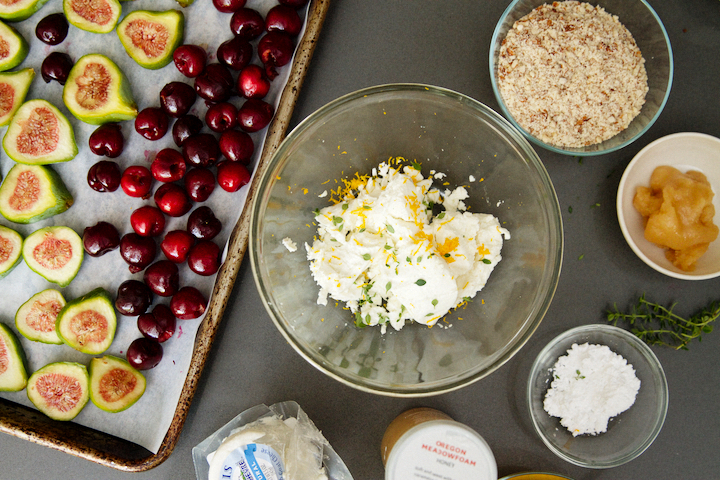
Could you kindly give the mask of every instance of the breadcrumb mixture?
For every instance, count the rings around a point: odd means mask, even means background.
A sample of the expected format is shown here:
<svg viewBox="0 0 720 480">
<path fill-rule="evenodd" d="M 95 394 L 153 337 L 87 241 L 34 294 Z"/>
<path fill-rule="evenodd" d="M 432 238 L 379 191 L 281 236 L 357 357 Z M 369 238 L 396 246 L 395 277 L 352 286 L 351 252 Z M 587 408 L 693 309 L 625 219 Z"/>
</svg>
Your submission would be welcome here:
<svg viewBox="0 0 720 480">
<path fill-rule="evenodd" d="M 617 16 L 609 14 L 601 7 L 575 1 L 564 1 L 540 6 L 514 24 L 504 40 L 499 53 L 498 70 L 498 83 L 500 92 L 511 114 L 524 129 L 545 143 L 563 147 L 582 147 L 602 142 L 624 130 L 639 113 L 644 103 L 648 87 L 644 59 L 631 34 L 620 22 Z"/>
</svg>

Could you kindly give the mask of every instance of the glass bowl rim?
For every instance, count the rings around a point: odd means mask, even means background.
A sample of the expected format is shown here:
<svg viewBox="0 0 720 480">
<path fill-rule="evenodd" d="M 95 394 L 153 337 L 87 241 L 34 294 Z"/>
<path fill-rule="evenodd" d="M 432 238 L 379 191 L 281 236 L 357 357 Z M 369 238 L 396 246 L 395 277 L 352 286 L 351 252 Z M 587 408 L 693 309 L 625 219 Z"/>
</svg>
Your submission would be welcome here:
<svg viewBox="0 0 720 480">
<path fill-rule="evenodd" d="M 642 3 L 655 19 L 662 32 L 668 52 L 669 64 L 669 73 L 666 92 L 662 101 L 657 111 L 646 126 L 634 136 L 615 146 L 597 151 L 585 151 L 581 149 L 564 148 L 545 143 L 519 125 L 507 108 L 498 87 L 495 72 L 495 50 L 500 41 L 500 29 L 508 15 L 515 9 L 516 5 L 525 0 L 513 0 L 505 10 L 496 24 L 490 43 L 489 60 L 489 67 L 492 89 L 497 102 L 503 114 L 512 125 L 531 141 L 541 147 L 555 153 L 574 156 L 597 156 L 617 151 L 633 143 L 645 134 L 655 123 L 664 109 L 669 98 L 674 77 L 674 62 L 673 53 L 668 33 L 659 16 L 646 0 L 635 0 Z"/>
<path fill-rule="evenodd" d="M 661 363 L 650 347 L 635 335 L 625 329 L 609 324 L 590 324 L 571 328 L 558 335 L 548 342 L 538 354 L 533 362 L 527 382 L 526 400 L 528 409 L 534 429 L 545 445 L 559 457 L 575 465 L 587 468 L 600 469 L 616 467 L 629 462 L 641 455 L 654 441 L 662 429 L 667 413 L 669 402 L 669 390 L 666 376 Z M 540 359 L 544 357 L 560 343 L 587 334 L 593 334 L 598 333 L 614 335 L 625 341 L 631 346 L 637 348 L 652 370 L 656 372 L 659 381 L 657 389 L 661 400 L 658 415 L 654 420 L 655 424 L 649 434 L 633 451 L 626 455 L 610 461 L 592 463 L 571 455 L 560 449 L 550 441 L 540 426 L 533 409 L 533 402 L 534 382 L 540 372 Z M 565 353 L 561 352 L 558 357 Z"/>
<path fill-rule="evenodd" d="M 537 153 L 524 135 L 502 116 L 483 103 L 469 96 L 447 88 L 418 83 L 389 83 L 364 88 L 348 93 L 328 102 L 303 119 L 282 141 L 258 176 L 256 193 L 251 204 L 249 234 L 250 264 L 257 289 L 265 308 L 274 324 L 294 350 L 310 364 L 328 376 L 346 385 L 364 392 L 393 397 L 409 398 L 436 395 L 456 390 L 469 385 L 489 375 L 506 363 L 523 347 L 535 332 L 548 310 L 558 285 L 564 250 L 564 234 L 562 217 L 557 196 L 549 174 Z M 525 329 L 512 337 L 513 342 L 510 347 L 490 365 L 483 369 L 441 385 L 422 388 L 423 383 L 399 391 L 390 386 L 367 385 L 341 375 L 328 366 L 322 364 L 308 354 L 289 333 L 278 317 L 282 317 L 281 312 L 276 312 L 267 289 L 263 284 L 257 242 L 262 240 L 258 235 L 260 210 L 269 191 L 267 180 L 278 167 L 285 166 L 279 162 L 282 154 L 292 142 L 325 115 L 355 100 L 373 95 L 396 92 L 425 92 L 457 101 L 478 111 L 494 122 L 527 155 L 529 163 L 533 166 L 546 190 L 550 207 L 548 217 L 557 219 L 550 226 L 557 241 L 554 250 L 554 267 L 545 280 L 547 287 L 543 297 L 537 301 L 534 309 L 535 319 L 527 324 Z"/>
</svg>

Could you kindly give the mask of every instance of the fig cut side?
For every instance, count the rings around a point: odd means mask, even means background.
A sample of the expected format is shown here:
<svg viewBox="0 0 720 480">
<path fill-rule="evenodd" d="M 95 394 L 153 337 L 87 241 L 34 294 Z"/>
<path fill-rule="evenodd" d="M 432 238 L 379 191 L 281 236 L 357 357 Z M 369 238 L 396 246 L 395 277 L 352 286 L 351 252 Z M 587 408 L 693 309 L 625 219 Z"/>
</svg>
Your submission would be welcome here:
<svg viewBox="0 0 720 480">
<path fill-rule="evenodd" d="M 21 235 L 13 229 L 0 225 L 0 279 L 9 274 L 20 262 L 22 258 L 22 247 L 23 239 Z"/>
<path fill-rule="evenodd" d="M 58 290 L 52 289 L 47 289 L 34 295 L 19 308 L 15 316 L 15 325 L 19 332 L 26 338 L 32 341 L 49 344 L 63 344 L 62 340 L 58 335 L 56 331 L 56 323 L 57 317 L 62 309 L 66 304 L 64 297 Z"/>
<path fill-rule="evenodd" d="M 6 133 L 3 139 L 3 146 L 7 155 L 16 162 L 31 165 L 42 165 L 69 161 L 77 155 L 78 150 L 73 129 L 66 117 L 51 103 L 43 99 L 35 99 L 23 103 L 18 109 L 10 122 Z"/>
<path fill-rule="evenodd" d="M 22 35 L 12 27 L 0 21 L 0 71 L 10 70 L 23 62 L 27 55 L 29 50 L 29 45 Z M 0 1 L 0 9 L 5 5 Z"/>
<path fill-rule="evenodd" d="M 73 204 L 74 199 L 58 174 L 50 167 L 38 165 L 24 165 L 16 164 L 10 170 L 0 186 L 0 213 L 7 219 L 16 223 L 28 224 L 52 217 L 67 210 Z"/>
<path fill-rule="evenodd" d="M 82 297 L 68 302 L 58 315 L 56 323 L 56 330 L 59 336 L 65 344 L 81 352 L 93 355 L 105 352 L 113 341 L 117 324 L 117 319 L 111 298 L 108 292 L 101 288 L 96 288 Z"/>
<path fill-rule="evenodd" d="M 8 124 L 16 112 L 24 101 L 35 74 L 33 68 L 27 68 L 13 72 L 6 72 L 0 73 L 0 127 Z"/>
<path fill-rule="evenodd" d="M 14 1 L 4 1 L 0 2 L 0 18 L 10 21 L 20 21 L 28 18 L 40 9 L 48 0 L 16 0 Z"/>
<path fill-rule="evenodd" d="M 26 357 L 21 345 L 13 331 L 5 325 L 0 322 L 0 391 L 19 391 L 26 387 L 28 378 L 27 371 Z"/>
<path fill-rule="evenodd" d="M 30 269 L 42 276 L 49 281 L 64 287 L 70 284 L 77 274 L 82 263 L 84 253 L 81 238 L 74 230 L 64 226 L 53 226 L 42 228 L 34 232 L 27 237 L 23 245 L 23 258 Z"/>
<path fill-rule="evenodd" d="M 73 362 L 57 362 L 46 365 L 31 375 L 27 387 L 27 394 L 29 399 L 36 407 L 40 411 L 52 419 L 63 421 L 69 421 L 76 417 L 88 402 L 89 398 L 89 376 L 85 365 Z"/>
<path fill-rule="evenodd" d="M 89 54 L 80 58 L 71 70 L 63 90 L 63 100 L 68 109 L 77 118 L 83 122 L 96 125 L 133 119 L 137 116 L 138 110 L 131 91 L 129 81 L 117 65 L 109 58 L 101 54 Z"/>
<path fill-rule="evenodd" d="M 122 44 L 130 57 L 143 67 L 149 69 L 159 69 L 170 63 L 174 51 L 182 42 L 184 31 L 184 14 L 177 10 L 157 11 L 137 10 L 128 14 L 117 26 L 117 33 Z"/>
<path fill-rule="evenodd" d="M 97 407 L 107 412 L 116 413 L 127 409 L 137 402 L 143 395 L 146 387 L 146 378 L 125 360 L 111 355 L 107 355 L 101 358 L 93 358 L 90 363 L 90 399 Z"/>
<path fill-rule="evenodd" d="M 115 28 L 121 13 L 121 6 L 119 0 L 63 0 L 63 11 L 69 23 L 83 30 L 95 33 L 109 33 Z"/>
</svg>

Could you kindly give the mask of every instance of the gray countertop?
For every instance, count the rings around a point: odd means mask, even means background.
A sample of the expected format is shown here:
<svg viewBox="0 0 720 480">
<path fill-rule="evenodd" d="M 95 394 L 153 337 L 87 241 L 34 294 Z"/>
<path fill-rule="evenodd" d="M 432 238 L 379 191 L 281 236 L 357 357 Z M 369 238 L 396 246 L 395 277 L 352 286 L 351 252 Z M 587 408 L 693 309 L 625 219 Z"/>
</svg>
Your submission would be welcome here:
<svg viewBox="0 0 720 480">
<path fill-rule="evenodd" d="M 616 221 L 615 197 L 623 169 L 642 147 L 664 135 L 684 131 L 697 131 L 720 137 L 720 2 L 716 0 L 650 0 L 670 35 L 676 67 L 671 96 L 658 122 L 636 143 L 612 154 L 578 160 L 536 148 L 554 182 L 564 219 L 565 251 L 562 272 L 553 303 L 538 330 L 517 355 L 490 376 L 455 392 L 422 399 L 389 398 L 363 393 L 334 381 L 307 363 L 284 341 L 261 304 L 248 262 L 244 262 L 178 444 L 169 459 L 151 471 L 135 474 L 121 472 L 4 434 L 0 436 L 0 479 L 194 479 L 191 448 L 240 412 L 257 404 L 293 400 L 301 405 L 333 445 L 357 480 L 378 480 L 384 477 L 379 448 L 385 427 L 399 413 L 414 406 L 434 406 L 476 430 L 487 440 L 495 455 L 501 476 L 528 470 L 557 472 L 575 479 L 703 479 L 720 478 L 720 331 L 711 333 L 685 351 L 653 347 L 666 372 L 671 400 L 663 430 L 645 453 L 628 464 L 604 471 L 576 467 L 551 454 L 533 430 L 525 400 L 525 385 L 532 361 L 549 339 L 574 326 L 605 321 L 604 313 L 614 302 L 628 306 L 643 292 L 660 303 L 678 302 L 678 312 L 691 315 L 720 296 L 720 279 L 692 282 L 667 278 L 644 265 L 627 246 Z M 509 0 L 333 0 L 290 126 L 336 97 L 363 87 L 392 82 L 414 82 L 437 85 L 464 93 L 498 110 L 491 88 L 487 59 L 492 31 Z"/>
</svg>

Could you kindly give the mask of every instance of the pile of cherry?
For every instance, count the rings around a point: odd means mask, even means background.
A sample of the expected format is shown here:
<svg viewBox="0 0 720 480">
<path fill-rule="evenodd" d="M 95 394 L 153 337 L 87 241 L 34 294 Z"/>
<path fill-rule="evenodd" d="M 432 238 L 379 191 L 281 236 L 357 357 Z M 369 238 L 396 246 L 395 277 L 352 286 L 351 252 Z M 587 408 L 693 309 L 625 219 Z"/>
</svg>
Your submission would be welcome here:
<svg viewBox="0 0 720 480">
<path fill-rule="evenodd" d="M 130 221 L 133 231 L 121 237 L 115 226 L 105 221 L 84 229 L 83 240 L 85 251 L 92 256 L 100 256 L 118 247 L 132 274 L 143 271 L 143 281 L 132 279 L 123 282 L 118 289 L 114 307 L 124 316 L 138 316 L 137 325 L 143 336 L 132 342 L 126 353 L 128 361 L 139 370 L 153 368 L 162 360 L 162 344 L 174 335 L 177 320 L 196 319 L 208 308 L 205 296 L 193 286 L 180 287 L 178 265 L 186 262 L 191 271 L 204 276 L 215 275 L 221 264 L 221 248 L 212 240 L 222 230 L 222 224 L 209 206 L 199 206 L 189 213 L 186 230 L 165 231 L 166 217 L 180 217 L 190 212 L 195 204 L 207 200 L 217 185 L 230 193 L 239 190 L 251 177 L 248 167 L 255 149 L 250 133 L 259 131 L 268 125 L 274 114 L 274 107 L 263 100 L 277 74 L 277 69 L 289 63 L 293 56 L 296 36 L 300 33 L 303 23 L 296 9 L 305 6 L 309 0 L 282 0 L 264 16 L 245 6 L 246 0 L 212 0 L 219 12 L 232 13 L 230 25 L 234 37 L 219 45 L 217 52 L 218 62 L 208 63 L 206 50 L 196 45 L 182 45 L 173 52 L 173 61 L 183 76 L 194 79 L 194 86 L 174 80 L 163 87 L 159 95 L 159 105 L 142 109 L 135 119 L 135 131 L 149 140 L 159 140 L 170 130 L 171 119 L 175 119 L 170 132 L 179 150 L 167 147 L 157 153 L 150 166 L 133 165 L 121 172 L 117 163 L 103 158 L 89 169 L 87 180 L 90 187 L 99 192 L 112 192 L 120 188 L 129 196 L 144 199 L 153 198 L 155 205 L 144 205 L 131 212 Z M 120 125 L 106 124 L 97 128 L 89 138 L 89 148 L 97 155 L 114 158 L 123 152 L 124 140 Z M 189 113 L 199 95 L 208 105 L 204 121 Z M 262 66 L 251 63 L 254 52 L 250 41 L 258 38 L 257 49 Z M 171 299 L 168 305 L 158 303 L 149 311 L 154 295 Z M 228 100 L 235 94 L 245 98 L 239 109 Z M 165 258 L 157 261 L 157 238 L 162 237 L 159 246 Z M 214 133 L 201 133 L 205 125 Z M 153 193 L 155 181 L 161 184 Z"/>
</svg>

